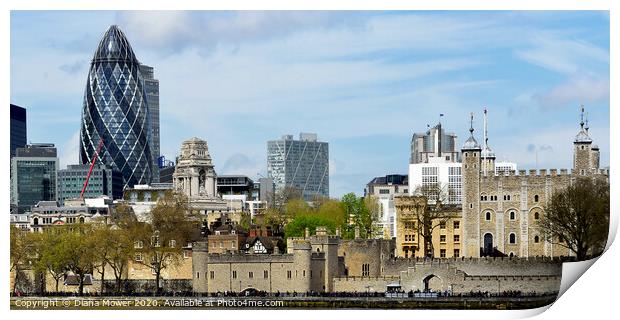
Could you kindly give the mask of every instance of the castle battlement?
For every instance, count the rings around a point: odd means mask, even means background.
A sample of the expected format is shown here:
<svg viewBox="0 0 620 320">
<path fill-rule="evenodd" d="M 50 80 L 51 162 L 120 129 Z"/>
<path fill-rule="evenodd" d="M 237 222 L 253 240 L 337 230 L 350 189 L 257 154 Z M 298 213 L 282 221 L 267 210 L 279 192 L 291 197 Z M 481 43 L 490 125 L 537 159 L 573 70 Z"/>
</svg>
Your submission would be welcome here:
<svg viewBox="0 0 620 320">
<path fill-rule="evenodd" d="M 208 263 L 214 264 L 221 263 L 293 263 L 294 255 L 292 254 L 251 254 L 229 253 L 212 253 L 207 255 L 207 259 Z"/>
</svg>

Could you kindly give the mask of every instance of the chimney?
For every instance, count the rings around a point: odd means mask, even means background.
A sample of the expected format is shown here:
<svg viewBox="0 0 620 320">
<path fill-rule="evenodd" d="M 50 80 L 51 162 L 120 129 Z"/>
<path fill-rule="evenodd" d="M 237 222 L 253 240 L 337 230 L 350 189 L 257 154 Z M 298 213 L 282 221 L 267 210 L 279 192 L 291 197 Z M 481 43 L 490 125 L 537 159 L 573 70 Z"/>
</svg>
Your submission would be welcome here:
<svg viewBox="0 0 620 320">
<path fill-rule="evenodd" d="M 355 239 L 360 239 L 360 230 L 359 226 L 356 226 L 355 229 Z"/>
<path fill-rule="evenodd" d="M 305 238 L 308 238 L 310 236 L 309 229 L 307 226 L 305 229 Z"/>
</svg>

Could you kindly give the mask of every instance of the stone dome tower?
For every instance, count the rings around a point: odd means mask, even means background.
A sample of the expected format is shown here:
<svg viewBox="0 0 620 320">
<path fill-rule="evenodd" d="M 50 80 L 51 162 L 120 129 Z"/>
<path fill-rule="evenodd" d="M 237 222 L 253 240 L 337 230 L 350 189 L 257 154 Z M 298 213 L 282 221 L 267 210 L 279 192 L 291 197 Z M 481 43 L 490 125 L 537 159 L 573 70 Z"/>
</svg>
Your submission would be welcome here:
<svg viewBox="0 0 620 320">
<path fill-rule="evenodd" d="M 196 137 L 187 140 L 182 143 L 180 152 L 173 177 L 174 189 L 183 193 L 190 198 L 200 197 L 209 198 L 213 198 L 217 197 L 216 178 L 217 177 L 208 148 L 207 142 Z"/>
</svg>

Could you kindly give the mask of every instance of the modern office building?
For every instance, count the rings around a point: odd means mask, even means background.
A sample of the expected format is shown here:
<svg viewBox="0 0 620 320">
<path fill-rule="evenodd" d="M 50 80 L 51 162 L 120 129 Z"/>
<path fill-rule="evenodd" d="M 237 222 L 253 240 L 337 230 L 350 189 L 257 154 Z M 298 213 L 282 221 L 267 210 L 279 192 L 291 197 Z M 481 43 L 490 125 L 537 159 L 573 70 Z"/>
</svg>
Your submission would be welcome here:
<svg viewBox="0 0 620 320">
<path fill-rule="evenodd" d="M 286 187 L 291 187 L 299 190 L 305 200 L 310 201 L 316 196 L 320 196 L 329 197 L 329 157 L 328 142 L 317 142 L 317 135 L 312 133 L 300 133 L 299 140 L 294 140 L 292 135 L 284 135 L 281 139 L 269 141 L 267 145 L 268 157 L 267 161 L 268 167 L 268 175 L 274 182 L 276 190 L 280 190 Z"/>
<path fill-rule="evenodd" d="M 146 98 L 150 117 L 151 141 L 151 148 L 154 160 L 154 165 L 153 182 L 159 182 L 159 171 L 158 160 L 160 156 L 160 129 L 159 106 L 159 80 L 154 78 L 154 68 L 148 65 L 140 64 L 140 71 L 144 80 L 144 86 L 146 94 Z"/>
<path fill-rule="evenodd" d="M 26 118 L 27 114 L 26 109 L 16 105 L 10 104 L 10 155 L 11 157 L 15 156 L 15 152 L 17 148 L 24 148 L 27 143 L 27 120 Z"/>
<path fill-rule="evenodd" d="M 11 204 L 17 206 L 19 214 L 28 211 L 31 207 L 41 201 L 56 201 L 57 197 L 57 177 L 59 162 L 57 155 L 57 151 L 53 144 L 33 144 L 22 148 L 17 148 L 15 156 L 11 160 Z"/>
<path fill-rule="evenodd" d="M 246 176 L 240 175 L 221 175 L 217 176 L 217 180 L 216 185 L 218 194 L 223 195 L 245 195 L 247 200 L 251 200 L 254 186 L 253 180 Z"/>
<path fill-rule="evenodd" d="M 130 187 L 136 184 L 147 184 L 152 182 L 155 163 L 151 142 L 151 121 L 144 81 L 139 63 L 126 37 L 118 27 L 113 25 L 105 33 L 92 59 L 85 90 L 81 124 L 80 157 L 82 164 L 90 163 L 101 140 L 103 140 L 103 146 L 98 156 L 97 163 L 108 165 L 122 173 L 124 186 Z"/>
<path fill-rule="evenodd" d="M 442 158 L 449 162 L 460 162 L 460 153 L 457 146 L 457 136 L 453 133 L 446 133 L 440 122 L 435 126 L 430 128 L 424 133 L 414 133 L 411 142 L 411 147 L 410 164 L 429 162 L 429 159 L 434 158 Z"/>
<path fill-rule="evenodd" d="M 123 199 L 123 184 L 121 172 L 108 166 L 100 165 L 95 165 L 91 174 L 88 185 L 83 196 L 85 198 L 96 198 L 105 195 L 112 199 Z M 82 189 L 90 167 L 87 163 L 83 165 L 68 165 L 66 169 L 59 170 L 58 177 L 58 200 L 60 204 L 64 204 L 64 201 L 68 199 L 75 199 L 79 198 Z"/>
<path fill-rule="evenodd" d="M 376 198 L 379 205 L 379 217 L 377 224 L 380 234 L 375 235 L 376 238 L 391 238 L 396 237 L 396 212 L 394 204 L 394 197 L 397 196 L 408 195 L 408 176 L 399 174 L 385 175 L 387 176 L 376 177 L 367 184 L 364 193 L 364 197 L 372 197 Z"/>
</svg>

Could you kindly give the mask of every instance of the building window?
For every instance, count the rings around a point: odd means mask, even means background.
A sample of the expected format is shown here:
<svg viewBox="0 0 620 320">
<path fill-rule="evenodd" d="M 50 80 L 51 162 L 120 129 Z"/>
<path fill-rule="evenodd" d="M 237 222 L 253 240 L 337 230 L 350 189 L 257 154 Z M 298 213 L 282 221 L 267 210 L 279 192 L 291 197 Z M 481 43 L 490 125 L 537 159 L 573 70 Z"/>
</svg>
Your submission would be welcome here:
<svg viewBox="0 0 620 320">
<path fill-rule="evenodd" d="M 143 261 L 142 253 L 138 252 L 139 253 L 135 253 L 134 257 L 135 261 L 139 262 Z"/>
<path fill-rule="evenodd" d="M 446 241 L 446 235 L 440 235 L 440 241 L 441 243 L 445 243 Z"/>
<path fill-rule="evenodd" d="M 215 276 L 214 271 L 210 271 L 210 279 L 214 279 Z"/>
<path fill-rule="evenodd" d="M 201 278 L 200 277 L 200 273 L 198 271 L 196 274 L 197 279 Z"/>
<path fill-rule="evenodd" d="M 306 272 L 304 269 L 302 272 L 302 276 L 305 277 L 306 276 Z"/>
<path fill-rule="evenodd" d="M 538 202 L 539 200 L 539 196 L 538 195 L 534 195 L 534 202 Z"/>
<path fill-rule="evenodd" d="M 390 194 L 390 190 L 388 189 L 379 189 L 379 194 Z"/>
<path fill-rule="evenodd" d="M 445 229 L 446 227 L 446 223 L 447 222 L 443 221 L 441 222 L 440 223 L 440 229 Z"/>
<path fill-rule="evenodd" d="M 539 243 L 539 237 L 537 234 L 534 238 L 534 243 Z"/>
<path fill-rule="evenodd" d="M 288 270 L 290 271 L 287 271 L 287 278 L 290 279 L 292 278 L 292 271 Z"/>
<path fill-rule="evenodd" d="M 232 272 L 232 278 L 235 279 L 237 278 L 237 271 L 235 270 L 233 271 Z"/>
<path fill-rule="evenodd" d="M 440 256 L 441 258 L 445 258 L 446 256 L 446 249 L 440 249 Z"/>
<path fill-rule="evenodd" d="M 454 253 L 453 254 L 455 258 L 461 257 L 460 256 L 460 250 L 458 249 L 454 249 Z"/>
<path fill-rule="evenodd" d="M 535 220 L 539 220 L 540 216 L 539 217 L 539 212 L 535 212 L 534 214 L 534 218 Z"/>
<path fill-rule="evenodd" d="M 183 250 L 183 258 L 187 259 L 188 258 L 190 257 L 189 250 Z"/>
<path fill-rule="evenodd" d="M 362 276 L 364 277 L 368 277 L 370 274 L 370 265 L 368 264 L 362 264 Z"/>
<path fill-rule="evenodd" d="M 516 244 L 516 235 L 513 233 L 512 232 L 509 236 L 509 243 L 512 244 Z"/>
<path fill-rule="evenodd" d="M 456 243 L 460 242 L 460 235 L 454 235 L 453 238 L 454 238 L 454 242 Z"/>
<path fill-rule="evenodd" d="M 268 277 L 268 271 L 266 270 L 264 270 L 264 278 L 267 279 Z"/>
<path fill-rule="evenodd" d="M 514 211 L 510 211 L 510 220 L 515 220 L 515 213 Z"/>
<path fill-rule="evenodd" d="M 453 224 L 453 228 L 455 229 L 459 229 L 460 227 L 460 222 L 458 221 L 454 221 Z"/>
<path fill-rule="evenodd" d="M 489 221 L 491 220 L 491 212 L 487 211 L 485 215 L 486 220 Z"/>
<path fill-rule="evenodd" d="M 135 241 L 134 244 L 134 248 L 139 249 L 143 248 L 143 241 L 139 240 L 140 241 Z"/>
<path fill-rule="evenodd" d="M 169 240 L 169 246 L 170 248 L 174 248 L 176 245 L 176 241 L 174 240 Z"/>
<path fill-rule="evenodd" d="M 248 278 L 252 279 L 253 277 L 253 272 L 249 272 L 248 274 Z"/>
</svg>

